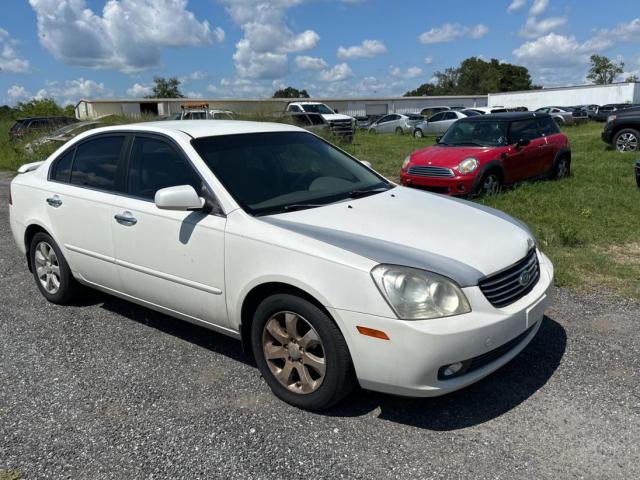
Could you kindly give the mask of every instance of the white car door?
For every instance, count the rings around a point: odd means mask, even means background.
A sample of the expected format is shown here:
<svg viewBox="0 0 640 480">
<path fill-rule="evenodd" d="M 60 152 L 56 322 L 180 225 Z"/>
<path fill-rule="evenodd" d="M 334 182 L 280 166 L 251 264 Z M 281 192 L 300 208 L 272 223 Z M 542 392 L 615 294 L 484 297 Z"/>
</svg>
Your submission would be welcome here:
<svg viewBox="0 0 640 480">
<path fill-rule="evenodd" d="M 456 112 L 452 111 L 448 111 L 443 113 L 444 116 L 442 121 L 437 122 L 437 128 L 435 133 L 441 135 L 445 133 L 448 129 L 454 123 L 458 120 L 458 116 Z"/>
<path fill-rule="evenodd" d="M 436 135 L 440 133 L 439 125 L 444 119 L 445 112 L 441 112 L 434 115 L 427 120 L 425 127 L 424 134 L 427 135 Z"/>
<path fill-rule="evenodd" d="M 154 201 L 156 191 L 170 186 L 191 185 L 200 193 L 202 189 L 203 181 L 180 148 L 171 139 L 149 134 L 134 134 L 126 169 L 125 194 L 117 197 L 111 213 L 116 262 L 125 294 L 179 313 L 196 320 L 223 327 L 228 325 L 224 292 L 224 232 L 227 218 L 201 211 L 170 211 L 157 208 Z"/>
<path fill-rule="evenodd" d="M 114 247 L 111 234 L 111 210 L 115 197 L 114 193 L 119 187 L 118 165 L 121 164 L 126 138 L 125 134 L 104 134 L 92 137 L 75 145 L 53 162 L 49 175 L 48 190 L 44 199 L 48 205 L 47 209 L 54 238 L 64 250 L 65 256 L 75 276 L 93 284 L 110 289 L 120 290 L 120 279 L 114 261 Z"/>
</svg>

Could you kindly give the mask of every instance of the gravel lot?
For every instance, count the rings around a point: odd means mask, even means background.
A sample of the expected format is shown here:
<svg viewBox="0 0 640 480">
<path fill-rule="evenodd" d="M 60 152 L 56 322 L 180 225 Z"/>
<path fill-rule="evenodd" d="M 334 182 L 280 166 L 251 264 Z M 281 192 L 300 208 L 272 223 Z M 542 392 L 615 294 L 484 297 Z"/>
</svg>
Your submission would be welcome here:
<svg viewBox="0 0 640 480">
<path fill-rule="evenodd" d="M 6 202 L 9 176 L 0 174 L 0 471 L 20 469 L 28 479 L 57 478 L 90 479 L 115 478 L 334 478 L 505 478 L 640 478 L 640 339 L 637 328 L 640 306 L 637 302 L 598 296 L 582 296 L 561 289 L 537 337 L 517 359 L 485 380 L 465 390 L 437 399 L 403 399 L 359 390 L 338 407 L 322 415 L 300 411 L 276 400 L 237 341 L 93 291 L 72 307 L 58 307 L 47 303 L 40 295 L 10 235 Z"/>
</svg>

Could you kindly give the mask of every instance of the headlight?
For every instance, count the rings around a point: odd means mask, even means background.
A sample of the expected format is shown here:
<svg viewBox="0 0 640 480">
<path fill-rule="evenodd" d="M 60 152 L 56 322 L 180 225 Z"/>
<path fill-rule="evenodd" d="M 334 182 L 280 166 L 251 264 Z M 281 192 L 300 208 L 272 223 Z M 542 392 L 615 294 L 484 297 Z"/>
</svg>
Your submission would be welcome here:
<svg viewBox="0 0 640 480">
<path fill-rule="evenodd" d="M 411 157 L 410 155 L 406 157 L 403 162 L 402 167 L 403 170 L 407 168 L 408 164 L 410 163 Z"/>
<path fill-rule="evenodd" d="M 617 115 L 615 114 L 608 116 L 607 121 L 607 123 L 610 123 L 616 120 L 617 119 Z"/>
<path fill-rule="evenodd" d="M 479 165 L 478 159 L 472 158 L 466 158 L 458 164 L 457 169 L 461 174 L 467 174 L 471 173 L 477 169 Z"/>
<path fill-rule="evenodd" d="M 370 272 L 377 286 L 391 307 L 399 318 L 405 320 L 431 319 L 456 315 L 467 313 L 471 311 L 468 301 L 460 288 L 451 280 L 437 274 L 413 268 L 393 265 L 378 265 Z"/>
</svg>

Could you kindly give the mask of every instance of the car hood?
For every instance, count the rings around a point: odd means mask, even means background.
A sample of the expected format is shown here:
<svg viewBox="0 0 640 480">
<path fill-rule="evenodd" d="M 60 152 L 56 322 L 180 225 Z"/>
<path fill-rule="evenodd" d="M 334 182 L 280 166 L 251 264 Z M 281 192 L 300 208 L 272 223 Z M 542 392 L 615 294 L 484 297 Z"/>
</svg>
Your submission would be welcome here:
<svg viewBox="0 0 640 480">
<path fill-rule="evenodd" d="M 301 235 L 330 244 L 377 262 L 409 266 L 434 272 L 452 278 L 462 286 L 477 285 L 479 279 L 503 269 L 522 259 L 535 244 L 533 235 L 525 224 L 499 211 L 482 205 L 403 187 L 397 187 L 389 191 L 363 198 L 301 211 L 263 217 L 260 220 Z"/>
<path fill-rule="evenodd" d="M 452 168 L 456 167 L 462 160 L 471 157 L 481 160 L 488 160 L 496 158 L 502 151 L 507 151 L 508 147 L 448 147 L 435 145 L 412 153 L 411 158 L 411 165 L 431 165 Z"/>
<path fill-rule="evenodd" d="M 326 121 L 347 120 L 351 120 L 354 118 L 349 116 L 341 114 L 322 114 L 322 116 Z"/>
</svg>

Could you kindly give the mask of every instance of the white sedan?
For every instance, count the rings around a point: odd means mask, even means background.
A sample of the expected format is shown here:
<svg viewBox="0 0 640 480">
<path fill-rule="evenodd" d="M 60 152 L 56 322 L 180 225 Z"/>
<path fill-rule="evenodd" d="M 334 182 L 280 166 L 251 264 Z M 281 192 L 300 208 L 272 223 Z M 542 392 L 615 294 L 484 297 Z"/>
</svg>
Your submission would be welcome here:
<svg viewBox="0 0 640 480">
<path fill-rule="evenodd" d="M 338 402 L 357 384 L 367 389 L 411 396 L 439 396 L 478 381 L 515 357 L 534 338 L 549 302 L 553 275 L 552 263 L 537 249 L 533 235 L 523 223 L 491 208 L 395 185 L 333 145 L 298 127 L 278 124 L 207 120 L 151 123 L 101 128 L 79 135 L 42 162 L 23 166 L 10 187 L 11 230 L 43 296 L 53 303 L 69 302 L 80 283 L 239 339 L 255 357 L 260 372 L 277 397 L 304 409 L 324 409 Z"/>
</svg>

